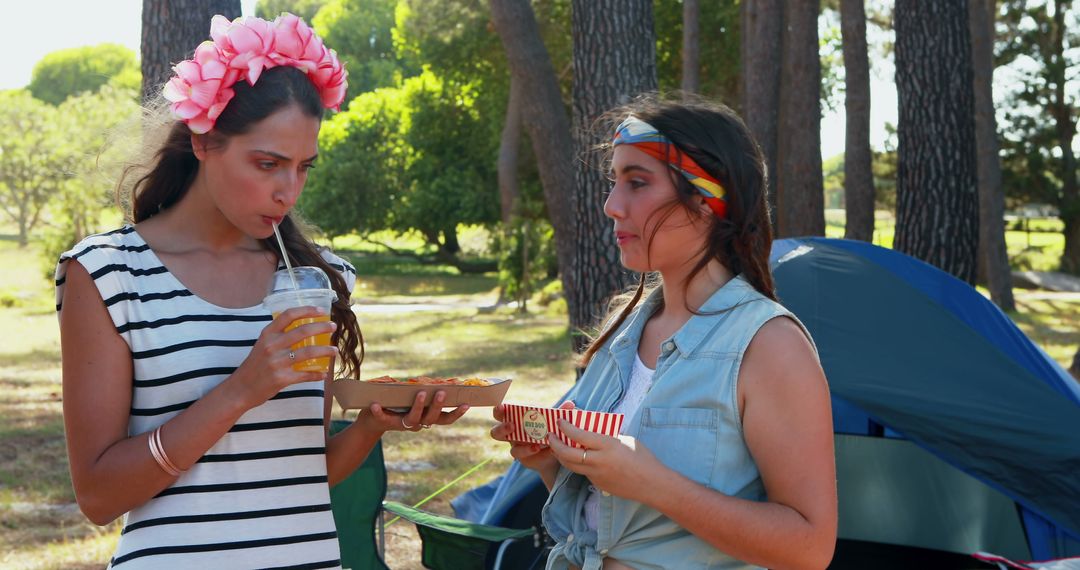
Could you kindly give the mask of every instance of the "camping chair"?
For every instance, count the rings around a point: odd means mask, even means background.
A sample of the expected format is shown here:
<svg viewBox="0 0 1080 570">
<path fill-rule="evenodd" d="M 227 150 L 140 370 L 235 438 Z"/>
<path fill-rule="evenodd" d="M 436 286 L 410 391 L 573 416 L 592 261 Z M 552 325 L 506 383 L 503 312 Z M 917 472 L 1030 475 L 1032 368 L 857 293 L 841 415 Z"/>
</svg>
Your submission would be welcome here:
<svg viewBox="0 0 1080 570">
<path fill-rule="evenodd" d="M 536 528 L 516 529 L 474 523 L 425 511 L 387 500 L 383 505 L 385 510 L 415 524 L 423 543 L 421 560 L 424 567 L 434 570 L 483 570 L 490 568 L 497 570 L 502 568 L 508 549 L 516 540 L 529 539 L 535 544 L 541 540 L 540 532 Z"/>
<path fill-rule="evenodd" d="M 377 524 L 380 520 L 382 502 L 385 498 L 387 486 L 387 477 L 383 456 L 381 440 L 374 447 L 363 464 L 348 477 L 330 489 L 331 505 L 337 530 L 343 568 L 358 570 L 389 570 L 382 558 L 383 546 L 382 524 Z M 337 433 L 349 425 L 348 420 L 333 420 L 331 424 L 331 434 Z M 378 531 L 378 543 L 376 543 L 376 531 Z"/>
</svg>

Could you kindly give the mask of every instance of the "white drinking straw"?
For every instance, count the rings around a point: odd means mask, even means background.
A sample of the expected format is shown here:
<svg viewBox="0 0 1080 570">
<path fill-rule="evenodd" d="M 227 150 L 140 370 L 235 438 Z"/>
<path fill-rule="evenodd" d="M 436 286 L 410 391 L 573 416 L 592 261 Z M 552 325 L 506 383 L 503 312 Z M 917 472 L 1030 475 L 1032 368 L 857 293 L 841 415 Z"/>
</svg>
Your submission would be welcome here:
<svg viewBox="0 0 1080 570">
<path fill-rule="evenodd" d="M 299 291 L 299 289 L 287 252 L 284 245 L 283 240 L 279 231 L 277 222 L 272 222 L 273 229 L 278 243 L 289 275 L 293 286 L 294 290 Z"/>
</svg>

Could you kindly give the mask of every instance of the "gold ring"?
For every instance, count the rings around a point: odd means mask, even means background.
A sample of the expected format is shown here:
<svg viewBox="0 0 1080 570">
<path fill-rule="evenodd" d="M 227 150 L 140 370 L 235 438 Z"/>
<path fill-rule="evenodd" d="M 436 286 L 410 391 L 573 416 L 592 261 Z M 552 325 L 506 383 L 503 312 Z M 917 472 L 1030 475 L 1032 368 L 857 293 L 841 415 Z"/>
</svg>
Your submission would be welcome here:
<svg viewBox="0 0 1080 570">
<path fill-rule="evenodd" d="M 585 464 L 587 456 L 587 449 L 583 449 L 582 457 L 581 462 L 583 464 Z"/>
<path fill-rule="evenodd" d="M 410 425 L 406 423 L 405 416 L 401 416 L 401 423 L 403 428 L 407 430 L 411 430 L 416 427 L 415 425 L 411 426 Z"/>
<path fill-rule="evenodd" d="M 425 424 L 421 423 L 420 426 L 423 429 L 427 429 L 431 428 L 431 424 Z"/>
</svg>

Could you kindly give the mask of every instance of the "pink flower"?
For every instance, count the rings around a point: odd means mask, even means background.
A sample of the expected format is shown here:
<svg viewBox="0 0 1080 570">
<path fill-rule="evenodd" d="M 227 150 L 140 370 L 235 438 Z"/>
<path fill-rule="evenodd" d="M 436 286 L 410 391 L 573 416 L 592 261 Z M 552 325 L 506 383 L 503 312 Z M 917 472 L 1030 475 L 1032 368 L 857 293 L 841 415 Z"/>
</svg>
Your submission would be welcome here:
<svg viewBox="0 0 1080 570">
<path fill-rule="evenodd" d="M 317 36 L 311 28 L 295 15 L 286 13 L 278 17 L 274 23 L 274 30 L 275 50 L 271 56 L 274 61 L 280 65 L 292 65 L 308 72 L 315 70 L 325 51 L 322 40 Z"/>
<path fill-rule="evenodd" d="M 275 46 L 270 58 L 279 65 L 289 65 L 304 70 L 319 91 L 324 106 L 338 110 L 344 98 L 347 85 L 345 71 L 335 52 L 326 48 L 322 41 L 307 24 L 297 16 L 287 13 L 278 17 L 274 23 Z"/>
<path fill-rule="evenodd" d="M 309 78 L 319 91 L 324 107 L 338 110 L 345 97 L 347 86 L 347 73 L 338 58 L 335 51 L 324 48 L 325 52 L 316 69 L 313 73 L 309 73 Z"/>
<path fill-rule="evenodd" d="M 277 66 L 270 56 L 274 49 L 274 31 L 271 23 L 256 17 L 238 18 L 231 22 L 221 15 L 214 15 L 211 24 L 211 36 L 223 54 L 229 57 L 228 67 L 238 73 L 246 72 L 246 78 L 249 84 L 254 85 L 263 70 Z"/>
<path fill-rule="evenodd" d="M 171 108 L 174 115 L 187 123 L 192 131 L 199 134 L 207 132 L 212 128 L 215 121 L 234 94 L 230 83 L 226 86 L 224 80 L 228 67 L 223 63 L 221 55 L 214 43 L 208 41 L 203 43 L 195 50 L 194 59 L 182 61 L 173 68 L 176 74 L 164 87 L 163 94 L 166 99 L 172 102 Z"/>
<path fill-rule="evenodd" d="M 327 49 L 311 28 L 295 15 L 285 13 L 272 23 L 255 17 L 239 18 L 231 22 L 221 15 L 213 16 L 210 34 L 214 41 L 205 42 L 197 48 L 193 59 L 182 61 L 173 68 L 176 74 L 164 87 L 163 96 L 170 101 L 173 115 L 188 124 L 192 132 L 202 134 L 212 129 L 217 119 L 234 95 L 233 85 L 243 77 L 250 85 L 255 85 L 263 70 L 283 65 L 295 67 L 304 71 L 319 93 L 323 106 L 337 110 L 344 99 L 347 86 L 347 73 L 333 50 Z"/>
</svg>

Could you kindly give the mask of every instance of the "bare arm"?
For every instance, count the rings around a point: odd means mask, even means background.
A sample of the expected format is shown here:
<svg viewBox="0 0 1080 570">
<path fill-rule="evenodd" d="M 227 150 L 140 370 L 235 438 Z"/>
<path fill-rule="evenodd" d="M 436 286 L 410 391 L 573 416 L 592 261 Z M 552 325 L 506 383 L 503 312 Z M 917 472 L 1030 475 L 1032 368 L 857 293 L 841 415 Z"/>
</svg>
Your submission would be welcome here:
<svg viewBox="0 0 1080 570">
<path fill-rule="evenodd" d="M 441 404 L 445 399 L 445 391 L 436 391 L 433 405 L 428 406 L 425 393 L 419 393 L 410 410 L 404 414 L 387 411 L 378 404 L 373 404 L 368 410 L 362 410 L 356 420 L 345 429 L 333 436 L 329 437 L 329 425 L 332 407 L 332 381 L 328 379 L 326 385 L 325 423 L 327 427 L 327 466 L 329 483 L 332 487 L 344 480 L 364 462 L 385 431 L 419 431 L 423 426 L 448 425 L 458 420 L 468 409 L 467 405 L 458 407 L 449 412 L 442 412 Z M 413 429 L 405 429 L 405 424 Z"/>
<path fill-rule="evenodd" d="M 739 390 L 745 439 L 761 474 L 767 494 L 767 503 L 731 497 L 698 484 L 665 466 L 633 438 L 609 438 L 581 431 L 566 423 L 561 425 L 570 437 L 590 447 L 587 466 L 580 463 L 582 453 L 553 440 L 551 446 L 565 466 L 588 476 L 598 488 L 651 506 L 711 545 L 738 559 L 776 570 L 825 568 L 831 560 L 836 538 L 837 506 L 831 413 L 827 383 L 808 340 L 794 322 L 781 317 L 765 324 L 748 347 L 739 375 Z"/>
<path fill-rule="evenodd" d="M 60 320 L 63 378 L 63 410 L 73 485 L 80 508 L 91 521 L 102 525 L 143 504 L 176 480 L 161 469 L 150 454 L 147 433 L 128 438 L 127 432 L 131 402 L 133 366 L 130 350 L 118 333 L 90 276 L 80 263 L 70 260 Z M 287 311 L 266 328 L 245 363 L 216 388 L 162 426 L 162 444 L 173 463 L 183 470 L 191 466 L 231 428 L 245 411 L 261 403 L 289 384 L 322 378 L 322 374 L 293 372 L 287 355 L 289 345 L 324 330 L 326 323 L 314 323 L 283 334 L 284 325 L 316 311 L 306 308 Z M 330 347 L 308 347 L 296 352 L 302 358 L 325 356 Z"/>
</svg>

